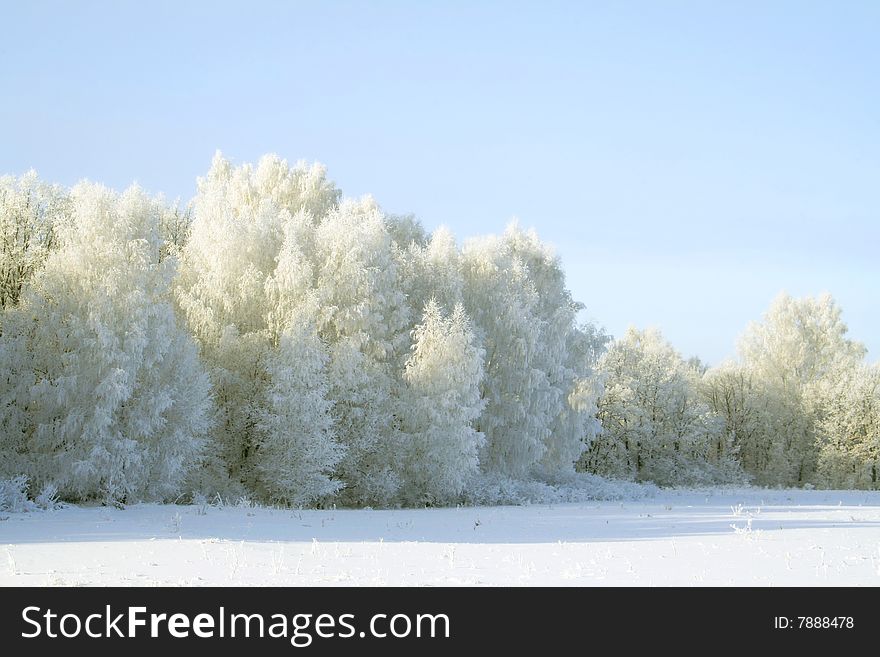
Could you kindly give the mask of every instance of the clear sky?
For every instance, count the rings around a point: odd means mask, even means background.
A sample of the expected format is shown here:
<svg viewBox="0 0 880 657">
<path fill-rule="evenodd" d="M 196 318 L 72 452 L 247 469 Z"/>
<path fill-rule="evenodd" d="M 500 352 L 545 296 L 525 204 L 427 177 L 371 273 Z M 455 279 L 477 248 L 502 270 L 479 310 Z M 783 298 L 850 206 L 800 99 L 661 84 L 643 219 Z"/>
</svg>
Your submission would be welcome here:
<svg viewBox="0 0 880 657">
<path fill-rule="evenodd" d="M 429 229 L 447 223 L 460 238 L 500 230 L 514 216 L 558 247 L 575 297 L 587 304 L 587 314 L 618 336 L 630 325 L 659 327 L 681 352 L 715 363 L 733 353 L 736 336 L 784 289 L 795 295 L 831 292 L 842 306 L 853 337 L 867 343 L 872 361 L 880 354 L 880 32 L 880 2 L 473 2 L 217 2 L 60 2 L 0 0 L 0 172 L 17 174 L 34 167 L 47 180 L 70 185 L 83 176 L 121 189 L 136 180 L 148 190 L 189 199 L 217 148 L 236 162 L 254 161 L 266 152 L 323 162 L 347 195 L 370 193 L 390 212 L 414 212 Z"/>
</svg>

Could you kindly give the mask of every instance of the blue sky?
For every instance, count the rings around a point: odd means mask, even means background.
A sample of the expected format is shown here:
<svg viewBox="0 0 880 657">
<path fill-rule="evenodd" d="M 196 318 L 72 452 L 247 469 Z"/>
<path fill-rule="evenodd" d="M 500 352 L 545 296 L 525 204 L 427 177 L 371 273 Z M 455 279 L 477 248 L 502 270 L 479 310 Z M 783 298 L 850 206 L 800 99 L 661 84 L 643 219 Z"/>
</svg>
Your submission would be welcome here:
<svg viewBox="0 0 880 657">
<path fill-rule="evenodd" d="M 348 195 L 371 193 L 390 212 L 414 212 L 430 230 L 444 222 L 461 237 L 501 230 L 514 215 L 558 247 L 572 289 L 591 317 L 619 336 L 629 325 L 658 326 L 679 350 L 714 363 L 733 353 L 736 336 L 784 289 L 795 295 L 831 292 L 842 306 L 853 337 L 867 343 L 872 361 L 880 354 L 880 257 L 880 2 L 255 2 L 3 2 L 0 47 L 0 173 L 20 173 L 33 166 L 46 179 L 70 185 L 83 176 L 121 189 L 136 180 L 148 190 L 189 199 L 217 148 L 237 162 L 254 161 L 264 152 L 321 161 Z"/>
</svg>

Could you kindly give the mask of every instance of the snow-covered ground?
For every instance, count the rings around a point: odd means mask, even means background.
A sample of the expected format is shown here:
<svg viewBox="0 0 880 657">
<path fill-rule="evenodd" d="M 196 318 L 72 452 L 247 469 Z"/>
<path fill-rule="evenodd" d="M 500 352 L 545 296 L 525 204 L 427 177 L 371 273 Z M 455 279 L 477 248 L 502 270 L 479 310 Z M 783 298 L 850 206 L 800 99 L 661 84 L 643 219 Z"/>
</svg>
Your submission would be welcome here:
<svg viewBox="0 0 880 657">
<path fill-rule="evenodd" d="M 822 491 L 710 490 L 661 492 L 655 497 L 634 501 L 512 507 L 409 510 L 326 510 L 298 511 L 260 508 L 139 505 L 122 510 L 99 507 L 0 515 L 0 585 L 638 585 L 880 585 L 880 492 Z"/>
</svg>

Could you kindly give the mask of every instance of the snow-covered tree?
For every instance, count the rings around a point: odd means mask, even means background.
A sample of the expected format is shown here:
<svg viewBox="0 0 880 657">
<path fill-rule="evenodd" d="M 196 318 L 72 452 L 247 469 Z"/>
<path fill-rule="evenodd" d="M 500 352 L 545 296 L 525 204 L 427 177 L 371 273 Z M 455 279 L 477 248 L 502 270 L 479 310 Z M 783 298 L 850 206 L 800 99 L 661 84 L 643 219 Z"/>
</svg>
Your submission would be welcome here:
<svg viewBox="0 0 880 657">
<path fill-rule="evenodd" d="M 463 301 L 464 280 L 462 256 L 453 233 L 446 226 L 441 226 L 432 233 L 430 237 L 423 241 L 411 240 L 401 258 L 401 277 L 413 316 L 419 316 L 426 305 L 432 300 L 444 308 L 453 308 Z"/>
<path fill-rule="evenodd" d="M 797 299 L 783 293 L 776 298 L 761 322 L 752 323 L 740 339 L 739 351 L 742 362 L 765 377 L 778 379 L 786 383 L 808 387 L 860 363 L 866 354 L 865 346 L 847 338 L 848 329 L 842 318 L 842 310 L 829 294 Z"/>
<path fill-rule="evenodd" d="M 479 451 L 484 437 L 473 426 L 484 405 L 480 397 L 479 385 L 483 375 L 483 353 L 474 343 L 474 337 L 462 306 L 456 306 L 449 317 L 444 317 L 439 306 L 433 299 L 426 304 L 421 323 L 414 329 L 412 351 L 406 363 L 404 377 L 407 385 L 406 406 L 402 409 L 404 445 L 402 498 L 410 504 L 427 504 L 448 503 L 461 494 L 469 479 L 478 473 L 479 466 Z"/>
<path fill-rule="evenodd" d="M 0 310 L 16 304 L 20 296 L 23 286 L 42 266 L 50 253 L 58 244 L 58 232 L 69 217 L 70 211 L 68 194 L 59 187 L 42 183 L 34 171 L 30 171 L 20 178 L 9 176 L 0 177 Z"/>
<path fill-rule="evenodd" d="M 160 261 L 159 219 L 163 209 L 135 187 L 118 197 L 102 187 L 82 184 L 72 194 L 72 220 L 61 237 L 61 244 L 23 292 L 19 305 L 6 315 L 0 353 L 4 375 L 0 381 L 0 422 L 4 443 L 3 469 L 22 468 L 37 486 L 52 482 L 67 498 L 160 499 L 178 494 L 186 474 L 200 459 L 209 422 L 209 384 L 191 339 L 178 324 L 169 297 L 173 260 Z"/>
<path fill-rule="evenodd" d="M 328 365 L 329 397 L 333 403 L 331 411 L 339 440 L 346 452 L 338 467 L 338 475 L 345 485 L 339 495 L 344 503 L 355 505 L 362 504 L 385 506 L 395 502 L 400 483 L 400 460 L 399 435 L 396 419 L 390 409 L 394 408 L 394 381 L 385 365 L 365 354 L 356 338 L 347 337 L 330 346 L 330 361 Z"/>
<path fill-rule="evenodd" d="M 543 442 L 549 432 L 549 419 L 545 413 L 532 414 L 531 393 L 542 388 L 542 373 L 531 367 L 531 357 L 539 338 L 539 330 L 532 316 L 537 294 L 531 286 L 525 264 L 515 257 L 506 241 L 498 236 L 467 241 L 464 248 L 465 308 L 472 320 L 480 343 L 486 354 L 485 374 L 481 393 L 486 402 L 486 407 L 476 426 L 487 438 L 481 457 L 481 467 L 486 471 L 515 476 L 524 476 L 540 460 L 544 450 Z"/>
<path fill-rule="evenodd" d="M 738 476 L 736 464 L 729 454 L 717 454 L 724 427 L 700 396 L 699 375 L 656 330 L 640 331 L 630 328 L 624 337 L 616 341 L 601 358 L 598 369 L 604 380 L 604 392 L 598 403 L 602 432 L 589 448 L 585 460 L 588 470 L 612 476 L 651 481 L 661 485 L 687 485 L 729 480 Z"/>
<path fill-rule="evenodd" d="M 270 354 L 267 368 L 269 377 L 267 403 L 258 428 L 263 436 L 258 445 L 257 457 L 258 483 L 267 499 L 294 505 L 308 504 L 326 497 L 338 491 L 342 483 L 331 475 L 342 456 L 342 450 L 336 440 L 332 417 L 326 366 L 328 357 L 312 322 L 299 320 L 293 322 L 281 335 L 279 347 Z"/>
<path fill-rule="evenodd" d="M 822 406 L 822 413 L 818 423 L 820 439 L 818 469 L 820 482 L 827 486 L 837 488 L 880 488 L 880 392 L 880 365 L 854 367 L 836 379 L 826 390 Z"/>
<path fill-rule="evenodd" d="M 743 460 L 764 464 L 767 472 L 756 472 L 758 479 L 781 485 L 799 485 L 811 482 L 815 477 L 821 439 L 819 423 L 823 413 L 824 399 L 842 377 L 859 366 L 866 352 L 864 346 L 847 338 L 848 329 L 842 320 L 840 308 L 829 295 L 796 299 L 783 293 L 773 303 L 761 322 L 750 325 L 739 343 L 740 360 L 761 399 L 755 403 L 762 409 L 764 436 L 754 444 L 763 454 L 751 455 L 743 444 Z"/>
<path fill-rule="evenodd" d="M 200 179 L 188 238 L 182 250 L 176 298 L 209 366 L 219 414 L 214 437 L 224 468 L 234 484 L 256 487 L 259 446 L 267 441 L 265 417 L 272 379 L 269 369 L 275 361 L 282 334 L 303 313 L 315 313 L 307 293 L 313 286 L 310 248 L 316 220 L 336 207 L 340 193 L 327 181 L 323 167 L 298 164 L 294 167 L 274 156 L 264 157 L 256 168 L 246 165 L 235 168 L 218 153 L 206 177 Z M 288 492 L 289 499 L 297 498 L 297 492 Z"/>
<path fill-rule="evenodd" d="M 573 302 L 567 289 L 561 264 L 550 248 L 541 242 L 533 231 L 523 231 L 513 223 L 503 235 L 471 240 L 465 244 L 462 257 L 464 278 L 463 294 L 465 309 L 474 322 L 475 333 L 486 354 L 485 375 L 481 389 L 487 407 L 476 424 L 487 440 L 481 456 L 481 465 L 485 471 L 516 477 L 526 476 L 541 465 L 549 448 L 553 453 L 547 458 L 561 468 L 559 456 L 564 455 L 565 467 L 571 471 L 584 444 L 584 428 L 559 416 L 570 408 L 588 418 L 591 404 L 585 402 L 583 380 L 589 373 L 586 363 L 578 359 L 571 343 L 577 328 L 575 320 L 579 306 Z"/>
<path fill-rule="evenodd" d="M 321 221 L 316 230 L 315 288 L 319 335 L 330 345 L 331 395 L 339 439 L 346 451 L 338 469 L 346 485 L 341 494 L 344 502 L 386 505 L 393 501 L 399 484 L 399 421 L 396 410 L 401 384 L 398 372 L 399 356 L 409 343 L 407 332 L 411 319 L 402 284 L 397 251 L 384 216 L 373 200 L 366 198 L 359 201 L 344 201 Z"/>
<path fill-rule="evenodd" d="M 160 255 L 162 259 L 169 257 L 179 258 L 188 239 L 192 223 L 192 206 L 181 207 L 178 201 L 172 206 L 163 207 L 161 214 L 159 230 L 163 245 Z"/>
<path fill-rule="evenodd" d="M 800 461 L 791 458 L 789 446 L 812 432 L 811 425 L 805 413 L 799 396 L 794 396 L 776 380 L 763 378 L 756 372 L 740 363 L 726 362 L 704 374 L 702 388 L 705 400 L 723 423 L 727 446 L 719 443 L 719 448 L 732 450 L 743 469 L 757 485 L 792 485 L 797 482 Z"/>
<path fill-rule="evenodd" d="M 399 248 L 404 250 L 414 245 L 419 246 L 425 246 L 428 242 L 429 238 L 423 226 L 415 216 L 410 214 L 404 215 L 396 215 L 390 214 L 386 216 L 386 223 L 392 239 Z"/>
<path fill-rule="evenodd" d="M 703 395 L 712 410 L 723 422 L 725 435 L 734 449 L 744 471 L 755 477 L 758 483 L 770 483 L 762 480 L 763 475 L 771 470 L 770 461 L 780 456 L 772 453 L 767 438 L 773 430 L 772 424 L 775 419 L 771 412 L 771 399 L 749 371 L 734 362 L 726 362 L 704 374 L 702 385 Z M 719 448 L 724 449 L 724 442 L 719 442 Z"/>
<path fill-rule="evenodd" d="M 545 372 L 550 389 L 546 396 L 551 410 L 550 432 L 544 442 L 545 450 L 539 465 L 544 472 L 570 474 L 596 430 L 595 413 L 599 392 L 594 375 L 592 354 L 603 349 L 600 335 L 590 324 L 577 326 L 577 314 L 585 307 L 581 303 L 574 301 L 566 285 L 563 265 L 552 249 L 540 241 L 534 231 L 519 234 L 517 250 L 527 262 L 539 296 L 538 317 L 541 328 L 540 348 L 532 365 Z"/>
<path fill-rule="evenodd" d="M 319 327 L 323 336 L 333 344 L 342 338 L 354 338 L 366 355 L 380 362 L 390 358 L 407 339 L 406 331 L 411 315 L 403 292 L 392 240 L 384 215 L 372 199 L 367 197 L 358 201 L 346 200 L 326 216 L 317 227 L 315 242 L 317 267 L 316 278 L 319 312 Z"/>
<path fill-rule="evenodd" d="M 227 326 L 235 326 L 240 336 L 266 329 L 266 283 L 276 269 L 276 263 L 284 241 L 286 226 L 301 212 L 309 212 L 310 207 L 323 208 L 335 202 L 337 195 L 328 185 L 300 181 L 318 177 L 322 172 L 301 166 L 291 170 L 284 162 L 271 157 L 264 158 L 255 170 L 247 164 L 235 169 L 218 153 L 207 176 L 199 180 L 198 193 L 193 204 L 193 219 L 188 240 L 183 251 L 178 292 L 179 302 L 194 333 L 206 349 L 216 345 Z M 297 196 L 303 189 L 306 196 Z"/>
<path fill-rule="evenodd" d="M 556 419 L 542 462 L 544 477 L 550 480 L 571 472 L 573 464 L 577 469 L 584 469 L 583 458 L 589 447 L 601 432 L 601 423 L 598 418 L 598 401 L 604 389 L 604 377 L 598 372 L 598 362 L 612 338 L 604 330 L 591 323 L 584 323 L 569 335 L 566 361 L 568 365 L 566 371 L 569 377 L 571 388 L 566 401 Z"/>
</svg>

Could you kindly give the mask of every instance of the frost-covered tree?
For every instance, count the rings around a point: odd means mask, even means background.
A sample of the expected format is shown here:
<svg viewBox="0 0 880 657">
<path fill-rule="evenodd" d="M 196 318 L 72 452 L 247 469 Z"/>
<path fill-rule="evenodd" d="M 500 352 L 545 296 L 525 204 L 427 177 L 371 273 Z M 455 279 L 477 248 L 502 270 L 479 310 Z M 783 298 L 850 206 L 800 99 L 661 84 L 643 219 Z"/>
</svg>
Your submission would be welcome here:
<svg viewBox="0 0 880 657">
<path fill-rule="evenodd" d="M 723 423 L 727 445 L 719 443 L 719 448 L 732 450 L 744 470 L 755 483 L 761 485 L 778 485 L 797 482 L 799 461 L 792 459 L 787 447 L 800 437 L 813 433 L 798 396 L 793 396 L 777 380 L 767 379 L 740 363 L 726 362 L 704 374 L 702 390 L 705 400 Z"/>
<path fill-rule="evenodd" d="M 400 279 L 399 269 L 390 232 L 384 216 L 377 204 L 370 197 L 358 201 L 346 200 L 326 216 L 317 227 L 315 241 L 317 269 L 316 284 L 320 331 L 333 344 L 341 338 L 353 338 L 366 355 L 380 362 L 390 358 L 406 340 L 406 330 L 411 317 Z"/>
<path fill-rule="evenodd" d="M 823 396 L 822 411 L 818 424 L 820 438 L 818 468 L 820 482 L 827 486 L 837 488 L 880 488 L 880 392 L 880 365 L 863 365 L 850 369 L 828 386 Z"/>
<path fill-rule="evenodd" d="M 825 294 L 816 298 L 808 297 L 797 299 L 783 293 L 776 298 L 761 322 L 752 323 L 740 339 L 739 348 L 740 357 L 744 364 L 768 378 L 776 378 L 786 383 L 808 387 L 818 383 L 861 362 L 866 354 L 865 346 L 847 338 L 848 329 L 842 318 L 842 310 L 830 295 Z"/>
<path fill-rule="evenodd" d="M 533 316 L 538 294 L 529 280 L 527 267 L 513 252 L 505 239 L 494 236 L 467 242 L 464 249 L 465 308 L 473 320 L 478 337 L 486 353 L 486 371 L 481 393 L 488 404 L 477 425 L 487 441 L 481 456 L 481 466 L 486 471 L 515 476 L 524 476 L 540 459 L 544 451 L 544 441 L 549 434 L 550 419 L 546 409 L 539 409 L 536 404 L 546 390 L 546 375 L 530 365 L 540 337 L 540 330 Z"/>
<path fill-rule="evenodd" d="M 557 412 L 548 437 L 545 441 L 545 451 L 539 464 L 541 473 L 545 479 L 552 480 L 569 475 L 574 471 L 585 451 L 601 431 L 601 424 L 597 418 L 598 404 L 603 388 L 603 380 L 597 369 L 599 354 L 603 354 L 610 337 L 591 323 L 567 331 L 566 342 L 559 356 L 559 363 L 554 381 L 555 387 L 563 393 L 563 402 L 557 405 Z"/>
<path fill-rule="evenodd" d="M 41 268 L 50 253 L 58 244 L 58 232 L 69 217 L 70 211 L 68 194 L 59 187 L 42 183 L 34 171 L 30 171 L 20 178 L 9 176 L 0 177 L 0 310 L 15 305 L 20 297 L 23 285 Z"/>
<path fill-rule="evenodd" d="M 739 461 L 744 471 L 755 477 L 758 483 L 770 483 L 762 480 L 763 474 L 771 470 L 770 461 L 781 455 L 771 453 L 767 437 L 772 433 L 775 417 L 771 411 L 772 399 L 766 390 L 761 389 L 760 384 L 748 370 L 733 362 L 725 362 L 720 366 L 709 370 L 703 377 L 702 388 L 704 397 L 712 410 L 723 422 L 725 435 L 736 452 Z M 723 442 L 719 442 L 719 448 L 723 450 L 725 446 Z"/>
<path fill-rule="evenodd" d="M 419 316 L 426 305 L 432 300 L 444 308 L 452 308 L 463 302 L 464 280 L 462 254 L 452 233 L 446 226 L 441 226 L 432 233 L 430 237 L 423 241 L 411 240 L 401 258 L 401 277 L 413 316 Z"/>
<path fill-rule="evenodd" d="M 462 254 L 464 279 L 463 295 L 465 308 L 472 319 L 479 342 L 486 352 L 485 375 L 481 391 L 487 405 L 476 426 L 488 439 L 481 455 L 481 465 L 485 471 L 515 477 L 527 476 L 541 465 L 550 448 L 549 462 L 571 470 L 584 446 L 584 432 L 579 424 L 559 417 L 570 408 L 588 419 L 590 404 L 583 401 L 587 390 L 582 381 L 590 373 L 571 346 L 577 331 L 576 316 L 579 306 L 573 302 L 567 289 L 561 264 L 550 248 L 541 242 L 533 231 L 524 231 L 514 224 L 503 235 L 472 240 L 466 243 Z M 564 465 L 558 458 L 564 454 Z"/>
<path fill-rule="evenodd" d="M 269 356 L 267 402 L 258 428 L 262 436 L 257 454 L 258 483 L 267 499 L 293 505 L 309 504 L 337 492 L 342 483 L 331 475 L 342 456 L 342 450 L 336 439 L 328 396 L 329 390 L 326 365 L 328 357 L 311 321 L 293 321 L 281 335 L 279 347 Z"/>
<path fill-rule="evenodd" d="M 330 346 L 331 396 L 339 439 L 345 448 L 345 455 L 338 466 L 346 485 L 341 498 L 348 503 L 387 505 L 394 500 L 400 481 L 399 421 L 396 410 L 401 384 L 398 370 L 401 353 L 409 343 L 407 332 L 411 319 L 401 279 L 399 256 L 384 216 L 373 200 L 366 198 L 359 201 L 344 201 L 321 221 L 316 230 L 315 243 L 316 256 L 315 287 L 319 334 Z"/>
<path fill-rule="evenodd" d="M 390 505 L 395 499 L 400 485 L 400 464 L 399 434 L 393 414 L 388 411 L 394 406 L 393 389 L 394 382 L 386 366 L 365 354 L 356 338 L 343 338 L 330 347 L 330 361 L 328 365 L 328 378 L 330 382 L 329 398 L 333 401 L 332 414 L 339 439 L 345 450 L 345 455 L 337 467 L 338 475 L 345 485 L 340 494 L 341 500 L 348 504 Z"/>
<path fill-rule="evenodd" d="M 718 454 L 718 442 L 722 440 L 723 426 L 700 396 L 698 371 L 693 369 L 656 330 L 640 331 L 630 328 L 624 337 L 616 341 L 601 358 L 598 369 L 604 380 L 604 392 L 598 403 L 602 432 L 589 448 L 584 460 L 589 470 L 610 476 L 652 481 L 661 485 L 689 485 L 724 481 L 737 478 L 739 469 L 729 454 Z"/>
<path fill-rule="evenodd" d="M 206 348 L 216 344 L 226 327 L 234 325 L 241 336 L 267 329 L 267 282 L 274 273 L 289 225 L 297 217 L 317 217 L 338 202 L 338 191 L 323 179 L 323 168 L 299 165 L 291 169 L 285 161 L 269 156 L 265 157 L 256 168 L 246 165 L 235 168 L 218 153 L 207 176 L 199 180 L 198 193 L 193 203 L 193 219 L 182 257 L 178 299 L 197 338 Z"/>
<path fill-rule="evenodd" d="M 392 239 L 399 249 L 406 249 L 413 245 L 419 246 L 423 246 L 428 243 L 429 237 L 424 228 L 415 216 L 410 214 L 404 215 L 396 215 L 390 214 L 386 216 L 386 222 Z"/>
<path fill-rule="evenodd" d="M 751 402 L 762 409 L 764 433 L 762 439 L 751 442 L 760 454 L 751 455 L 745 443 L 741 449 L 744 461 L 763 463 L 766 470 L 756 472 L 758 479 L 780 485 L 801 485 L 814 480 L 822 440 L 819 425 L 823 412 L 824 400 L 840 379 L 859 366 L 866 352 L 864 346 L 847 338 L 848 329 L 842 320 L 840 308 L 829 295 L 796 299 L 783 293 L 773 303 L 761 322 L 751 324 L 741 339 L 739 347 L 741 365 L 748 373 L 761 400 Z M 736 442 L 744 442 L 737 435 Z"/>
<path fill-rule="evenodd" d="M 258 450 L 267 441 L 265 416 L 273 378 L 269 371 L 276 361 L 282 333 L 304 313 L 314 313 L 314 303 L 307 294 L 313 287 L 311 255 L 316 221 L 337 205 L 340 193 L 326 179 L 323 167 L 300 164 L 292 167 L 275 156 L 264 157 L 256 168 L 246 165 L 235 168 L 218 153 L 207 176 L 199 180 L 188 238 L 182 250 L 176 297 L 209 368 L 217 403 L 218 419 L 214 436 L 222 467 L 232 484 L 257 487 L 257 477 L 263 477 L 263 490 L 267 485 L 265 472 L 257 474 Z M 223 483 L 204 476 L 205 485 L 223 487 Z M 288 491 L 286 499 L 299 499 L 300 492 Z"/>
<path fill-rule="evenodd" d="M 179 257 L 189 237 L 192 221 L 192 206 L 181 207 L 178 201 L 173 206 L 163 207 L 161 214 L 159 230 L 163 245 L 160 255 L 162 259 L 169 257 Z"/>
<path fill-rule="evenodd" d="M 402 409 L 403 451 L 403 475 L 402 498 L 410 504 L 429 504 L 448 503 L 461 494 L 466 484 L 479 470 L 479 451 L 484 437 L 473 426 L 483 407 L 479 387 L 483 374 L 483 353 L 474 343 L 474 337 L 462 306 L 456 306 L 449 318 L 443 315 L 438 304 L 432 300 L 426 305 L 421 322 L 414 330 L 411 354 L 406 363 L 404 377 L 407 385 L 406 406 Z"/>
<path fill-rule="evenodd" d="M 588 448 L 601 433 L 601 423 L 598 418 L 598 401 L 604 389 L 604 378 L 598 370 L 599 360 L 611 341 L 611 336 L 601 328 L 591 323 L 584 323 L 570 334 L 567 360 L 570 365 L 567 371 L 571 377 L 571 389 L 554 426 L 542 464 L 545 478 L 550 480 L 570 472 L 573 464 L 578 470 L 585 470 L 583 458 L 588 452 Z"/>
<path fill-rule="evenodd" d="M 37 487 L 52 482 L 66 498 L 161 499 L 179 494 L 185 475 L 200 459 L 209 422 L 209 384 L 191 339 L 176 320 L 169 293 L 174 261 L 160 261 L 159 221 L 163 208 L 134 187 L 120 197 L 99 186 L 83 184 L 72 190 L 72 221 L 65 227 L 58 247 L 23 292 L 19 305 L 6 315 L 0 351 L 3 375 L 0 381 L 0 423 L 4 443 L 0 468 L 26 473 Z"/>
</svg>

